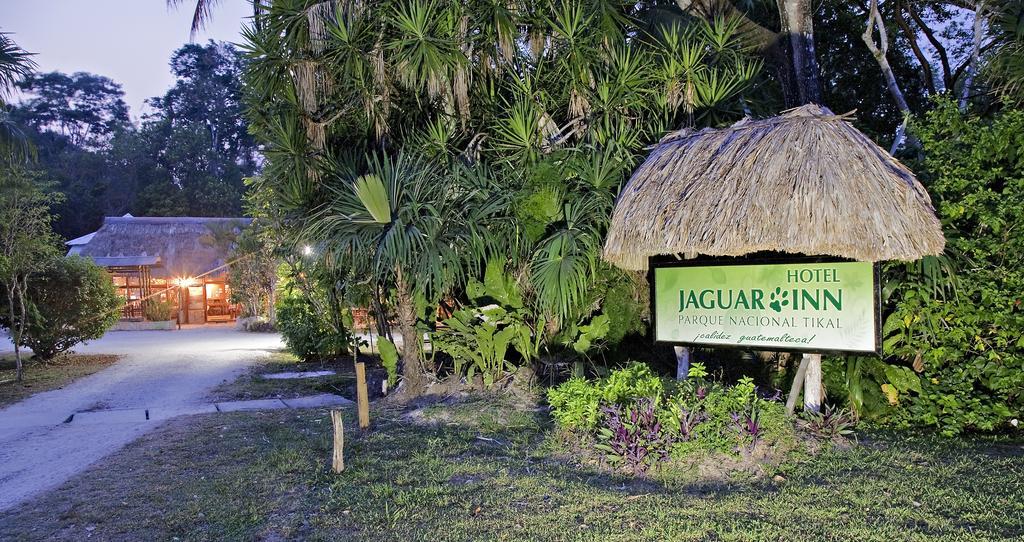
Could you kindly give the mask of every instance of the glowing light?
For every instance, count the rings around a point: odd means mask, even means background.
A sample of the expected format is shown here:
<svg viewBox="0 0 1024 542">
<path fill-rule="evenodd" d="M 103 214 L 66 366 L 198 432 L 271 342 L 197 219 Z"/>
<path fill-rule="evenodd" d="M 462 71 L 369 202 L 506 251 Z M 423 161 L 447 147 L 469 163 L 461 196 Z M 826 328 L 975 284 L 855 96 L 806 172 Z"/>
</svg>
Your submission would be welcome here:
<svg viewBox="0 0 1024 542">
<path fill-rule="evenodd" d="M 312 254 L 313 250 L 311 246 L 309 245 L 305 245 L 302 247 L 302 251 L 303 255 L 308 256 Z"/>
<path fill-rule="evenodd" d="M 195 279 L 191 277 L 182 277 L 174 279 L 174 284 L 180 287 L 186 287 L 195 285 Z"/>
</svg>

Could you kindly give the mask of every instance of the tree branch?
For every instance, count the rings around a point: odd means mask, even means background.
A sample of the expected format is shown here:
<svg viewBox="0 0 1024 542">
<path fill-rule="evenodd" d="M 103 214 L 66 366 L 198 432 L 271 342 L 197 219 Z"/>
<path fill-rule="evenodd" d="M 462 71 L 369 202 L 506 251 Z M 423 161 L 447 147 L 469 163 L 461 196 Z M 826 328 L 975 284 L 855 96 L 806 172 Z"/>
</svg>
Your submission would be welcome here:
<svg viewBox="0 0 1024 542">
<path fill-rule="evenodd" d="M 929 42 L 935 49 L 938 55 L 943 72 L 943 78 L 944 88 L 947 90 L 953 88 L 954 76 L 950 64 L 947 52 L 945 48 L 924 21 L 922 17 L 916 11 L 912 5 L 907 4 L 907 12 L 921 30 Z"/>
<path fill-rule="evenodd" d="M 878 9 L 878 0 L 870 0 L 866 27 L 862 39 L 878 63 L 885 77 L 888 89 L 904 118 L 896 132 L 890 153 L 894 153 L 902 144 L 910 111 L 904 96 L 900 88 L 886 56 L 888 49 L 888 39 L 884 21 L 881 16 Z M 877 28 L 879 39 L 878 43 L 875 42 L 874 32 Z"/>
<path fill-rule="evenodd" d="M 934 73 L 928 59 L 919 46 L 916 33 L 910 27 L 903 13 L 904 8 L 902 0 L 895 10 L 895 21 L 902 31 L 904 35 L 909 42 L 914 55 L 917 59 L 921 67 L 923 81 L 929 93 L 933 95 L 936 94 L 936 90 Z"/>
</svg>

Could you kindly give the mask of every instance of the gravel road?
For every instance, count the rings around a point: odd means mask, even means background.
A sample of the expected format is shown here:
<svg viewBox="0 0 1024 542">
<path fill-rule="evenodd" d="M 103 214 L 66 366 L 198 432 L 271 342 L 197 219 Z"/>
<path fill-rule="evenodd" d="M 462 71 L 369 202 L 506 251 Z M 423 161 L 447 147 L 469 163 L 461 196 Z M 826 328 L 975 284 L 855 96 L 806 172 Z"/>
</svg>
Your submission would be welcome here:
<svg viewBox="0 0 1024 542">
<path fill-rule="evenodd" d="M 244 333 L 226 325 L 191 327 L 174 331 L 117 331 L 74 350 L 81 353 L 121 354 L 122 359 L 104 370 L 74 382 L 62 389 L 37 394 L 21 402 L 0 410 L 0 510 L 7 509 L 32 496 L 57 486 L 85 468 L 158 425 L 160 421 L 181 414 L 199 412 L 210 405 L 204 399 L 211 388 L 236 376 L 259 358 L 282 346 L 280 336 L 276 334 Z M 0 352 L 11 350 L 10 343 L 0 338 Z M 64 422 L 74 413 L 80 413 L 69 423 Z"/>
</svg>

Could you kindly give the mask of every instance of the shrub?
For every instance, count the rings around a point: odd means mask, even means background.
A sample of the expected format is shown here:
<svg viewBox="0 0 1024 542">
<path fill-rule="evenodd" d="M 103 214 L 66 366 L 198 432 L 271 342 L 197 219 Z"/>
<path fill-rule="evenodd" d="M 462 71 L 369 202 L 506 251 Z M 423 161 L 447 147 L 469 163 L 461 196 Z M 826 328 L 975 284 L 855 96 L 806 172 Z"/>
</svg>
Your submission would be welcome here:
<svg viewBox="0 0 1024 542">
<path fill-rule="evenodd" d="M 552 415 L 560 427 L 582 436 L 589 435 L 596 437 L 595 447 L 613 464 L 634 472 L 642 472 L 655 463 L 669 457 L 684 458 L 694 453 L 743 453 L 761 442 L 776 443 L 794 439 L 794 429 L 777 397 L 766 399 L 758 395 L 752 379 L 744 378 L 734 386 L 726 386 L 707 380 L 703 365 L 694 363 L 687 378 L 684 382 L 666 381 L 654 375 L 646 365 L 634 362 L 626 367 L 612 372 L 607 378 L 591 382 L 581 378 L 573 378 L 547 392 Z"/>
<path fill-rule="evenodd" d="M 612 372 L 608 377 L 592 383 L 583 378 L 575 377 L 558 386 L 549 390 L 547 395 L 549 404 L 552 408 L 552 414 L 562 427 L 575 430 L 592 430 L 597 426 L 599 419 L 599 410 L 602 403 L 626 405 L 637 399 L 644 397 L 655 398 L 656 404 L 663 390 L 663 383 L 644 363 L 632 362 L 623 368 Z"/>
<path fill-rule="evenodd" d="M 388 386 L 393 387 L 398 383 L 398 368 L 399 354 L 396 345 L 388 339 L 384 337 L 379 337 L 378 343 L 378 347 L 382 366 L 386 369 Z"/>
<path fill-rule="evenodd" d="M 606 458 L 614 465 L 620 465 L 633 472 L 643 472 L 651 465 L 666 458 L 677 435 L 663 429 L 657 415 L 654 401 L 649 398 L 641 398 L 631 405 L 626 406 L 614 404 L 602 408 L 605 425 L 598 430 L 599 443 L 594 447 L 606 453 Z"/>
<path fill-rule="evenodd" d="M 885 354 L 890 366 L 901 370 L 866 373 L 875 381 L 867 388 L 876 395 L 886 383 L 883 410 L 891 407 L 894 422 L 935 427 L 948 436 L 968 430 L 991 431 L 1005 426 L 1024 409 L 1024 305 L 1021 294 L 1024 289 L 1024 239 L 1019 230 L 1024 221 L 1024 161 L 1019 150 L 1024 142 L 1024 110 L 1006 109 L 989 119 L 962 115 L 950 100 L 940 100 L 935 108 L 915 125 L 915 133 L 922 143 L 924 160 L 917 168 L 933 199 L 947 238 L 947 256 L 907 265 L 891 264 L 887 267 L 888 316 L 883 329 Z M 959 281 L 949 270 L 958 266 L 965 271 Z M 848 378 L 856 390 L 857 378 Z"/>
<path fill-rule="evenodd" d="M 798 422 L 799 427 L 806 432 L 821 440 L 831 441 L 842 440 L 852 435 L 855 422 L 855 417 L 852 411 L 845 409 L 839 409 L 827 404 L 820 413 L 806 412 L 802 413 L 801 418 Z"/>
<path fill-rule="evenodd" d="M 170 302 L 166 301 L 148 300 L 143 303 L 142 309 L 145 319 L 151 321 L 166 321 L 172 319 L 173 308 Z"/>
<path fill-rule="evenodd" d="M 351 345 L 352 334 L 346 329 L 341 335 L 333 329 L 325 316 L 319 312 L 300 295 L 283 297 L 277 304 L 277 328 L 281 333 L 288 348 L 297 356 L 304 360 L 314 360 L 343 355 Z"/>
<path fill-rule="evenodd" d="M 573 377 L 561 385 L 548 390 L 547 396 L 552 415 L 560 426 L 572 430 L 588 430 L 597 426 L 601 393 L 596 385 L 580 377 Z"/>
<path fill-rule="evenodd" d="M 446 327 L 433 335 L 432 340 L 436 349 L 453 356 L 456 374 L 465 373 L 468 379 L 472 379 L 476 373 L 481 375 L 485 385 L 489 387 L 502 378 L 506 372 L 514 371 L 517 367 L 508 357 L 510 349 L 516 351 L 522 359 L 529 360 L 535 350 L 533 332 L 523 319 L 519 310 L 508 310 L 494 304 L 486 307 L 460 309 L 444 322 Z"/>
<path fill-rule="evenodd" d="M 32 294 L 29 321 L 21 344 L 31 349 L 38 358 L 45 360 L 50 359 L 68 350 L 78 343 L 101 337 L 118 319 L 123 300 L 117 293 L 110 276 L 104 269 L 83 258 L 71 257 L 59 259 L 43 273 L 32 276 L 30 290 Z"/>
</svg>

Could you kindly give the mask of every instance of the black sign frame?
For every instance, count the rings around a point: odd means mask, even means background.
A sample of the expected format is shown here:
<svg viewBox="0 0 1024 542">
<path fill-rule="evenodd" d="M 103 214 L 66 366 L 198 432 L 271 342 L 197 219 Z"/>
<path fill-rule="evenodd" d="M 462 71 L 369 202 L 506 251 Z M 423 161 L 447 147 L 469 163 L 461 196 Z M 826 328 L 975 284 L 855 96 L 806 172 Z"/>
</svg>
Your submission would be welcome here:
<svg viewBox="0 0 1024 542">
<path fill-rule="evenodd" d="M 655 344 L 705 348 L 723 348 L 745 350 L 756 350 L 844 355 L 848 354 L 881 356 L 882 338 L 881 334 L 882 320 L 880 266 L 878 262 L 872 262 L 874 317 L 874 351 L 850 350 L 838 350 L 798 347 L 798 346 L 775 349 L 771 346 L 739 345 L 661 340 L 657 339 L 657 314 L 655 300 L 655 268 L 761 265 L 831 263 L 849 263 L 857 260 L 827 256 L 810 256 L 773 253 L 758 253 L 741 257 L 719 257 L 699 256 L 695 258 L 682 258 L 670 256 L 649 257 L 647 278 L 649 285 L 650 314 L 652 341 Z"/>
</svg>

